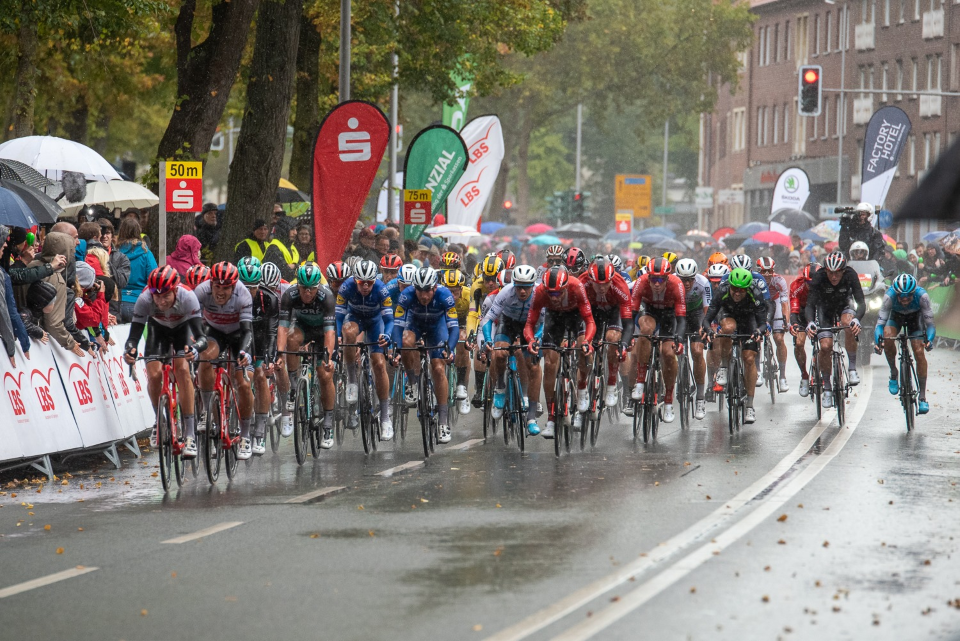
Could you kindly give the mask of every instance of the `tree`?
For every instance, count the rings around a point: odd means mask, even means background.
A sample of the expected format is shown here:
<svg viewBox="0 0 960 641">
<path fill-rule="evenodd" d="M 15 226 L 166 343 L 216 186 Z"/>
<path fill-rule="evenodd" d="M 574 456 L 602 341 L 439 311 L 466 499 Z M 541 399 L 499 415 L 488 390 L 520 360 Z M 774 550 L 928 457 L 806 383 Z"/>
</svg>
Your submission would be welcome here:
<svg viewBox="0 0 960 641">
<path fill-rule="evenodd" d="M 312 160 L 315 135 L 320 125 L 320 112 L 319 97 L 321 93 L 320 54 L 322 35 L 310 14 L 305 11 L 300 20 L 300 34 L 296 65 L 296 104 L 293 143 L 289 174 L 290 180 L 301 189 L 311 192 L 312 172 Z"/>
</svg>

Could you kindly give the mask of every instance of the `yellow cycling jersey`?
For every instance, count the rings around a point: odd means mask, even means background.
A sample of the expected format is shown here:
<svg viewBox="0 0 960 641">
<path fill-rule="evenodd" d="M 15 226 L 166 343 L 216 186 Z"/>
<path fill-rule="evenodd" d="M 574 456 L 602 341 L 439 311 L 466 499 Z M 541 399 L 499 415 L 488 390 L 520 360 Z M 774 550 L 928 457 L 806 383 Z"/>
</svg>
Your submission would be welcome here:
<svg viewBox="0 0 960 641">
<path fill-rule="evenodd" d="M 482 277 L 475 279 L 469 290 L 469 312 L 467 318 L 467 331 L 468 335 L 476 332 L 480 319 L 480 312 L 484 300 L 490 292 L 497 287 L 496 281 L 490 287 L 487 287 Z"/>
<path fill-rule="evenodd" d="M 456 299 L 455 308 L 459 324 L 462 326 L 466 324 L 469 314 L 471 301 L 469 288 L 465 287 L 461 288 L 460 296 Z"/>
</svg>

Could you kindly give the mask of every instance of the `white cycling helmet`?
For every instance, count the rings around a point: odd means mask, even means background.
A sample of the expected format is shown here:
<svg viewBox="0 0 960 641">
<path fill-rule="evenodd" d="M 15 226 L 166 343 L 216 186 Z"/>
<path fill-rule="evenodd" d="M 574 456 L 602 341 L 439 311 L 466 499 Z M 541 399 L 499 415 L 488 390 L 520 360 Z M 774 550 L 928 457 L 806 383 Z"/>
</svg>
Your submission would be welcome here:
<svg viewBox="0 0 960 641">
<path fill-rule="evenodd" d="M 398 282 L 407 285 L 413 284 L 414 277 L 417 272 L 417 268 L 415 265 L 407 263 L 402 266 L 398 273 Z"/>
<path fill-rule="evenodd" d="M 731 257 L 730 260 L 730 265 L 731 269 L 742 268 L 752 272 L 752 261 L 750 257 L 744 254 L 739 254 Z"/>
<path fill-rule="evenodd" d="M 611 263 L 618 272 L 623 270 L 623 260 L 619 255 L 615 254 L 609 254 L 608 258 Z"/>
<path fill-rule="evenodd" d="M 513 270 L 513 283 L 517 286 L 531 286 L 536 282 L 537 276 L 537 270 L 531 266 L 527 265 L 518 265 Z"/>
<path fill-rule="evenodd" d="M 354 266 L 353 274 L 356 281 L 374 281 L 378 274 L 378 267 L 373 261 L 367 260 L 362 260 Z"/>
<path fill-rule="evenodd" d="M 835 251 L 827 256 L 824 261 L 824 267 L 829 271 L 835 272 L 843 270 L 846 266 L 846 260 L 842 253 L 838 251 Z"/>
<path fill-rule="evenodd" d="M 698 273 L 699 269 L 695 260 L 690 258 L 685 258 L 678 261 L 675 270 L 676 275 L 682 278 L 693 278 Z"/>
<path fill-rule="evenodd" d="M 428 267 L 423 267 L 416 272 L 413 278 L 413 284 L 417 289 L 424 290 L 435 288 L 438 282 L 438 275 L 435 269 Z"/>
<path fill-rule="evenodd" d="M 708 278 L 714 279 L 715 278 L 721 278 L 726 275 L 730 273 L 731 269 L 728 265 L 721 263 L 716 263 L 708 268 L 707 274 Z"/>
<path fill-rule="evenodd" d="M 861 241 L 857 241 L 852 243 L 849 250 L 850 260 L 866 260 L 869 256 L 869 248 L 866 243 Z M 864 252 L 863 258 L 858 258 L 854 256 L 854 252 Z"/>
<path fill-rule="evenodd" d="M 279 287 L 282 278 L 280 269 L 277 265 L 271 262 L 267 262 L 262 265 L 262 284 L 270 289 L 276 289 Z"/>
</svg>

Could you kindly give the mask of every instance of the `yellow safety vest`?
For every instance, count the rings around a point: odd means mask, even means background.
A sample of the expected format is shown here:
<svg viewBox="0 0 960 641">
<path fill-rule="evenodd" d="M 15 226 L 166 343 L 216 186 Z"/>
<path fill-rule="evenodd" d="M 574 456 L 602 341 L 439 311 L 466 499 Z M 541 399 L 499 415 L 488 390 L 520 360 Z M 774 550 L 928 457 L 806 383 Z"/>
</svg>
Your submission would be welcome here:
<svg viewBox="0 0 960 641">
<path fill-rule="evenodd" d="M 240 245 L 245 242 L 249 246 L 252 256 L 256 258 L 262 262 L 266 248 L 271 244 L 267 242 L 261 250 L 260 242 L 246 237 L 235 246 L 235 252 L 239 250 Z"/>
</svg>

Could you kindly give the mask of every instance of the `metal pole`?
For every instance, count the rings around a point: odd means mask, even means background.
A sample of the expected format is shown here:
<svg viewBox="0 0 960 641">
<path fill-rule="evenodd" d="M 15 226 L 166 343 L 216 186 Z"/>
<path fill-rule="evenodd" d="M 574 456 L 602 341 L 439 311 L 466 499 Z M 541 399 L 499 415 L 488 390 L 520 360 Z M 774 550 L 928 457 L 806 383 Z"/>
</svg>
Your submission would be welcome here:
<svg viewBox="0 0 960 641">
<path fill-rule="evenodd" d="M 390 115 L 390 122 L 391 128 L 389 148 L 387 217 L 388 221 L 393 221 L 396 214 L 395 199 L 395 179 L 397 168 L 397 142 L 398 112 L 398 57 L 395 52 L 392 56 L 393 84 L 391 92 Z M 399 15 L 399 2 L 395 2 L 395 15 Z M 401 245 L 404 239 L 403 234 L 404 227 L 401 223 Z"/>
<path fill-rule="evenodd" d="M 582 103 L 578 103 L 577 108 L 576 148 L 575 174 L 575 192 L 579 193 L 581 189 L 581 147 L 582 125 Z"/>
<path fill-rule="evenodd" d="M 158 221 L 159 229 L 158 260 L 161 267 L 165 265 L 167 252 L 166 249 L 167 241 L 166 237 L 167 225 L 166 198 L 166 180 L 165 176 L 167 163 L 161 160 L 159 168 L 159 217 Z"/>
<path fill-rule="evenodd" d="M 351 0 L 341 0 L 340 5 L 340 22 L 341 20 L 340 39 L 339 72 L 339 101 L 344 102 L 350 99 L 351 55 Z"/>
<path fill-rule="evenodd" d="M 667 182 L 668 160 L 669 150 L 668 146 L 669 136 L 669 120 L 665 121 L 664 134 L 664 144 L 663 167 L 662 201 L 662 206 L 666 208 L 667 198 Z"/>
<path fill-rule="evenodd" d="M 848 32 L 848 5 L 845 3 L 841 16 L 842 33 L 841 38 L 841 68 L 839 102 L 838 112 L 836 116 L 838 128 L 837 183 L 837 203 L 843 203 L 842 186 L 843 175 L 842 170 L 843 146 L 845 127 L 845 54 L 847 48 Z"/>
</svg>

